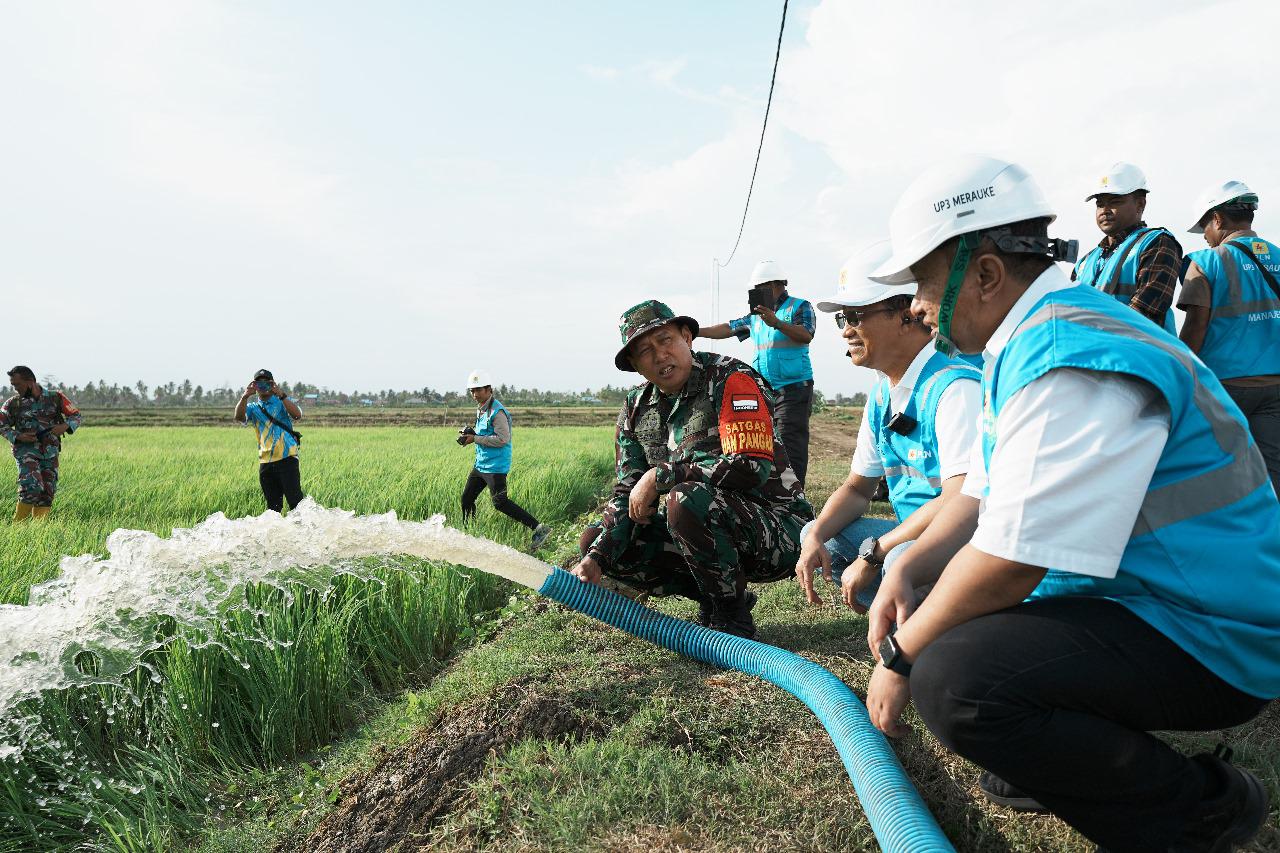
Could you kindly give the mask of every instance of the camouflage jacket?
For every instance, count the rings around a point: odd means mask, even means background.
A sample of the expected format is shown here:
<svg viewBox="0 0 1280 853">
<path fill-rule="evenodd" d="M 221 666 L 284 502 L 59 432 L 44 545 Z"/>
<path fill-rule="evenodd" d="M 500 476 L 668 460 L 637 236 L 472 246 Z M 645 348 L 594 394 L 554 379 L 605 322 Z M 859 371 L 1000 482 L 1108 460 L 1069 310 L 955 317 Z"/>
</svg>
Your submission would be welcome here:
<svg viewBox="0 0 1280 853">
<path fill-rule="evenodd" d="M 75 405 L 60 391 L 41 388 L 40 397 L 25 397 L 14 395 L 7 399 L 0 408 L 0 432 L 8 442 L 14 446 L 14 453 L 19 454 L 25 450 L 45 452 L 61 448 L 61 438 L 46 431 L 57 424 L 66 423 L 71 433 L 81 425 L 82 417 Z M 39 436 L 35 443 L 16 443 L 18 433 L 34 431 Z"/>
<path fill-rule="evenodd" d="M 773 400 L 758 372 L 733 357 L 695 352 L 691 374 L 682 392 L 667 397 L 651 382 L 631 390 L 618 417 L 615 442 L 616 483 L 602 520 L 602 530 L 589 553 L 603 567 L 609 566 L 625 549 L 632 535 L 628 508 L 630 491 L 648 470 L 655 467 L 658 494 L 665 494 L 681 482 L 700 482 L 738 492 L 767 507 L 811 519 L 814 514 L 788 461 L 785 449 L 774 432 Z"/>
</svg>

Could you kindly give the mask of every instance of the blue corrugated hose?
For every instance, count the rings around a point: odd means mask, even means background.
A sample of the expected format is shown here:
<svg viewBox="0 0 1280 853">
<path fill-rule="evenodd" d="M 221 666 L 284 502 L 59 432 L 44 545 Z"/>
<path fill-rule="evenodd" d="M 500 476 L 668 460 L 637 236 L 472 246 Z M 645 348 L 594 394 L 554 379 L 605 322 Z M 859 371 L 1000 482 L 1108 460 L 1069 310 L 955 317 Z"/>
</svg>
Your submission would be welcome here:
<svg viewBox="0 0 1280 853">
<path fill-rule="evenodd" d="M 538 591 L 543 595 L 625 631 L 699 661 L 757 676 L 793 694 L 812 710 L 829 733 L 846 768 L 878 842 L 886 853 L 919 853 L 954 850 L 915 789 L 885 738 L 872 724 L 864 705 L 840 679 L 824 668 L 793 653 L 758 642 L 715 631 L 659 613 L 605 589 L 582 582 L 569 573 L 556 568 Z"/>
</svg>

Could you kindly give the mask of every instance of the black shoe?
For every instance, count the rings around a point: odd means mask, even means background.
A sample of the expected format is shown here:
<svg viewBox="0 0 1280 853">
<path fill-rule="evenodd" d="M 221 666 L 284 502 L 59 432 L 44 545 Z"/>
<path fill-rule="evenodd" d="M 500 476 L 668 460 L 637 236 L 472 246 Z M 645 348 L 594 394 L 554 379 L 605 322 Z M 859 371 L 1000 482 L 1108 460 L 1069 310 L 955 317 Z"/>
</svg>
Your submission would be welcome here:
<svg viewBox="0 0 1280 853">
<path fill-rule="evenodd" d="M 713 613 L 713 600 L 708 598 L 698 600 L 699 609 L 695 622 L 702 627 L 710 627 Z"/>
<path fill-rule="evenodd" d="M 985 771 L 980 775 L 978 783 L 982 795 L 991 802 L 1013 810 L 1022 812 L 1047 813 L 1047 809 L 1036 800 L 992 773 Z"/>
<path fill-rule="evenodd" d="M 756 628 L 750 612 L 758 600 L 754 592 L 747 590 L 733 598 L 711 600 L 710 627 L 715 630 L 753 640 L 756 634 Z"/>
<path fill-rule="evenodd" d="M 1221 744 L 1211 753 L 1192 755 L 1191 760 L 1199 764 L 1215 782 L 1209 789 L 1211 797 L 1202 800 L 1193 812 L 1179 840 L 1172 849 L 1177 853 L 1228 853 L 1253 838 L 1264 824 L 1269 812 L 1268 796 L 1264 785 L 1254 774 L 1230 764 L 1233 751 Z"/>
</svg>

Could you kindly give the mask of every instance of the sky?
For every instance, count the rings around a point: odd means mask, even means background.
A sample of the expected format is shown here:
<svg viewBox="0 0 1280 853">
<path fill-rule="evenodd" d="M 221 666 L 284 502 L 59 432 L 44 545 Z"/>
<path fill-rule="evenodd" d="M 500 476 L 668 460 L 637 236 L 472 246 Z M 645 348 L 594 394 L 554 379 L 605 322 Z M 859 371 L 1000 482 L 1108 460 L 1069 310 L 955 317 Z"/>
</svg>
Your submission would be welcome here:
<svg viewBox="0 0 1280 853">
<path fill-rule="evenodd" d="M 340 388 L 462 388 L 471 369 L 486 368 L 499 383 L 568 391 L 637 381 L 612 367 L 622 310 L 653 297 L 708 324 L 745 314 L 747 277 L 757 260 L 773 259 L 788 272 L 792 293 L 816 302 L 834 292 L 841 263 L 860 245 L 884 237 L 894 201 L 920 170 L 953 154 L 986 153 L 1020 162 L 1035 174 L 1060 215 L 1052 233 L 1093 245 L 1099 239 L 1085 195 L 1112 161 L 1137 162 L 1150 180 L 1147 222 L 1171 227 L 1189 251 L 1204 244 L 1185 230 L 1206 184 L 1242 178 L 1262 197 L 1256 228 L 1273 239 L 1280 235 L 1278 138 L 1280 55 L 1264 42 L 1280 23 L 1280 6 L 1270 2 L 874 3 L 839 0 L 791 3 L 763 157 L 742 244 L 719 274 L 720 301 L 712 304 L 713 272 L 733 248 L 760 131 L 782 4 L 752 0 L 689 2 L 240 2 L 103 0 L 0 5 L 0 283 L 1 359 L 68 382 L 243 384 L 263 365 L 281 378 Z M 850 365 L 833 322 L 821 314 L 812 351 L 817 388 L 830 395 L 867 390 L 875 375 Z M 749 359 L 750 345 L 728 341 L 702 346 Z"/>
</svg>

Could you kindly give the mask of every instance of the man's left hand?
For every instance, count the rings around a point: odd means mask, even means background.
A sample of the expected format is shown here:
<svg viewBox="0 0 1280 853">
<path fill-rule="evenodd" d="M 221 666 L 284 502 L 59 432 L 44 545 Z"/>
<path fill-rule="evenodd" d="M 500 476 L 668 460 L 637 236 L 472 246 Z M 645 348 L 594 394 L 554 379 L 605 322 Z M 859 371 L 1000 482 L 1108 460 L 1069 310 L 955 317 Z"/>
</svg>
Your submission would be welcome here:
<svg viewBox="0 0 1280 853">
<path fill-rule="evenodd" d="M 867 692 L 866 705 L 871 720 L 876 727 L 889 737 L 900 737 L 908 733 L 913 729 L 901 721 L 901 716 L 911 698 L 909 679 L 892 671 L 880 664 L 874 668 Z"/>
<path fill-rule="evenodd" d="M 656 513 L 658 496 L 656 481 L 657 469 L 651 468 L 645 473 L 631 490 L 629 496 L 628 514 L 632 521 L 641 524 L 650 524 L 650 518 Z"/>
<path fill-rule="evenodd" d="M 60 437 L 68 432 L 69 426 L 65 423 L 59 423 L 50 428 L 49 434 Z"/>
<path fill-rule="evenodd" d="M 463 446 L 469 445 L 475 443 L 475 436 L 472 434 L 463 434 L 461 437 Z"/>
<path fill-rule="evenodd" d="M 779 321 L 774 310 L 762 305 L 755 308 L 755 313 L 760 316 L 765 324 L 775 329 L 778 327 Z"/>
</svg>

